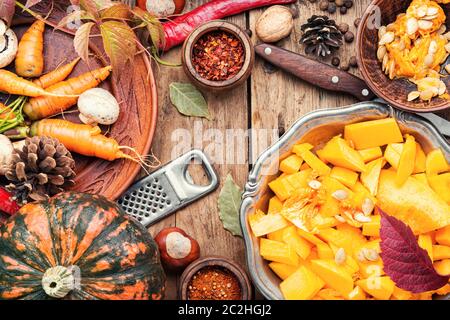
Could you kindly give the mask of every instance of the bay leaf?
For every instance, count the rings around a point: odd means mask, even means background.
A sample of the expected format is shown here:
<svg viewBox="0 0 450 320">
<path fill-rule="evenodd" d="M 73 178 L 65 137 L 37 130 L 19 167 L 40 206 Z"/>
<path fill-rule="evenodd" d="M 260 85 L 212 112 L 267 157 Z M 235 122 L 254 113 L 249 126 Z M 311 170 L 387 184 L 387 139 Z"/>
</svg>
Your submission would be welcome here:
<svg viewBox="0 0 450 320">
<path fill-rule="evenodd" d="M 180 113 L 187 116 L 202 117 L 209 119 L 210 116 L 207 103 L 201 92 L 196 89 L 193 85 L 188 83 L 183 83 L 175 82 L 170 84 L 169 88 L 170 90 L 170 99 L 172 103 L 177 109 Z"/>
<path fill-rule="evenodd" d="M 228 174 L 222 189 L 220 193 L 218 201 L 219 215 L 225 229 L 232 233 L 235 236 L 242 236 L 239 217 L 240 213 L 241 197 L 242 193 L 240 189 L 236 184 L 230 174 Z"/>
</svg>

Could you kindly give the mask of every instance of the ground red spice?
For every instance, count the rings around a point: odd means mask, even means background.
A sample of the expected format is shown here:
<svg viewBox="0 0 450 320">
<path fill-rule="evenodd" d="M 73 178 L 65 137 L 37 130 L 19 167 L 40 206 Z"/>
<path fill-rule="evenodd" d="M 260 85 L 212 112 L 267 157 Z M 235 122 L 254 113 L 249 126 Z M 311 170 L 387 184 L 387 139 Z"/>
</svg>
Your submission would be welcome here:
<svg viewBox="0 0 450 320">
<path fill-rule="evenodd" d="M 238 280 L 235 275 L 228 270 L 220 267 L 206 267 L 199 270 L 190 281 L 188 285 L 188 300 L 242 300 L 242 295 L 240 285 Z"/>
<path fill-rule="evenodd" d="M 213 31 L 202 36 L 194 45 L 192 62 L 197 73 L 203 78 L 212 81 L 224 81 L 232 78 L 237 75 L 242 68 L 245 58 L 245 54 L 243 45 L 237 37 L 230 33 L 222 31 Z"/>
</svg>

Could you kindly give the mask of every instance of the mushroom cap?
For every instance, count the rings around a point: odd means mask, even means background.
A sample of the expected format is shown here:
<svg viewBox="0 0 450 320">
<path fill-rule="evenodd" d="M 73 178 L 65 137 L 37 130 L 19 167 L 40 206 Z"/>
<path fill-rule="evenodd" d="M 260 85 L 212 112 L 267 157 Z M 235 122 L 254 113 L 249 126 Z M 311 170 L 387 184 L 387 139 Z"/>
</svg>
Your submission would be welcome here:
<svg viewBox="0 0 450 320">
<path fill-rule="evenodd" d="M 78 100 L 78 108 L 80 112 L 80 118 L 84 123 L 91 124 L 96 124 L 111 125 L 117 121 L 120 113 L 120 107 L 115 97 L 107 90 L 100 88 L 94 88 L 88 90 L 81 94 Z"/>
<path fill-rule="evenodd" d="M 5 43 L 4 47 L 0 48 L 0 68 L 6 67 L 8 65 L 15 59 L 17 53 L 18 47 L 18 40 L 16 35 L 12 29 L 7 29 L 4 35 L 0 35 L 0 37 L 3 37 Z"/>
</svg>

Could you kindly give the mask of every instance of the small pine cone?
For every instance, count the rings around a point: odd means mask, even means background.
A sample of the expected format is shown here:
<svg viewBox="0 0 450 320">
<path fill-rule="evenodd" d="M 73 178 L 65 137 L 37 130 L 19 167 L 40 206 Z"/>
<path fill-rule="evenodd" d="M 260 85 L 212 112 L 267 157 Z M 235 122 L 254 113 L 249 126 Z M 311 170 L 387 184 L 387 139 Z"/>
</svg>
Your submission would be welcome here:
<svg viewBox="0 0 450 320">
<path fill-rule="evenodd" d="M 7 190 L 14 194 L 15 198 L 22 203 L 26 203 L 30 200 L 35 201 L 40 201 L 64 191 L 67 188 L 73 186 L 75 174 L 75 162 L 70 152 L 56 139 L 48 137 L 34 137 L 25 139 L 25 143 L 21 149 L 16 149 L 13 154 L 11 163 L 5 175 L 11 183 L 7 186 Z"/>
<path fill-rule="evenodd" d="M 343 44 L 343 36 L 335 21 L 330 19 L 326 16 L 318 16 L 314 15 L 300 28 L 303 32 L 300 42 L 306 46 L 305 52 L 308 54 L 314 54 L 318 57 L 325 57 L 332 54 L 333 52 L 338 50 Z"/>
</svg>

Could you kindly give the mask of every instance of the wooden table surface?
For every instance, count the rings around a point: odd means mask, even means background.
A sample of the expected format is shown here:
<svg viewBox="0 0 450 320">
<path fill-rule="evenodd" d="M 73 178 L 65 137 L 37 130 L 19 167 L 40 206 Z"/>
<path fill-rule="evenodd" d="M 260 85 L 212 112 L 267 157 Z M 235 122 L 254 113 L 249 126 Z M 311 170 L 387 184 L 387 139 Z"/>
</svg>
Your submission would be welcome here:
<svg viewBox="0 0 450 320">
<path fill-rule="evenodd" d="M 257 57 L 251 77 L 246 84 L 232 91 L 221 94 L 213 94 L 202 91 L 208 102 L 212 120 L 204 120 L 197 118 L 191 118 L 180 115 L 169 99 L 169 84 L 173 82 L 189 82 L 181 68 L 174 68 L 155 66 L 159 98 L 159 115 L 157 131 L 151 150 L 163 164 L 173 159 L 174 148 L 178 141 L 174 140 L 178 129 L 188 130 L 192 135 L 202 127 L 204 137 L 202 142 L 192 140 L 192 147 L 206 149 L 213 139 L 206 133 L 208 129 L 219 129 L 225 137 L 227 129 L 260 129 L 277 130 L 281 134 L 300 117 L 306 113 L 321 108 L 334 108 L 352 104 L 358 102 L 352 97 L 323 91 L 278 70 L 273 73 L 268 73 L 263 61 Z M 252 137 L 244 140 L 245 144 L 235 143 L 233 154 L 244 151 L 245 159 L 237 159 L 237 164 L 229 162 L 213 164 L 221 180 L 220 187 L 215 192 L 149 228 L 153 236 L 164 227 L 175 226 L 182 228 L 199 241 L 202 256 L 211 255 L 223 255 L 245 266 L 244 242 L 241 238 L 233 236 L 224 229 L 219 217 L 217 203 L 220 190 L 227 174 L 231 174 L 238 185 L 242 188 L 245 184 L 251 165 L 263 150 L 254 150 L 248 146 L 263 145 L 271 145 L 279 136 L 273 137 L 269 134 L 266 140 L 261 134 L 259 138 L 268 141 L 257 141 Z M 298 43 L 301 36 L 300 26 L 313 14 L 324 14 L 319 9 L 318 2 L 312 3 L 307 0 L 299 0 L 296 5 L 299 11 L 299 16 L 295 21 L 295 28 L 290 37 L 281 41 L 278 45 L 289 50 L 304 53 L 304 47 Z M 354 0 L 355 5 L 345 16 L 339 13 L 328 15 L 339 22 L 349 23 L 351 32 L 357 33 L 353 23 L 357 17 L 361 17 L 371 0 Z M 252 39 L 255 44 L 259 42 L 254 31 L 256 21 L 264 9 L 260 9 L 229 18 L 228 20 L 253 31 Z M 179 275 L 168 274 L 166 299 L 176 299 Z M 343 62 L 348 60 L 355 52 L 355 41 L 351 44 L 345 44 L 336 55 L 340 57 Z M 169 61 L 180 61 L 180 48 L 175 48 L 162 57 Z M 187 11 L 207 1 L 203 0 L 188 0 Z M 359 75 L 358 70 L 352 68 L 351 72 Z"/>
</svg>

